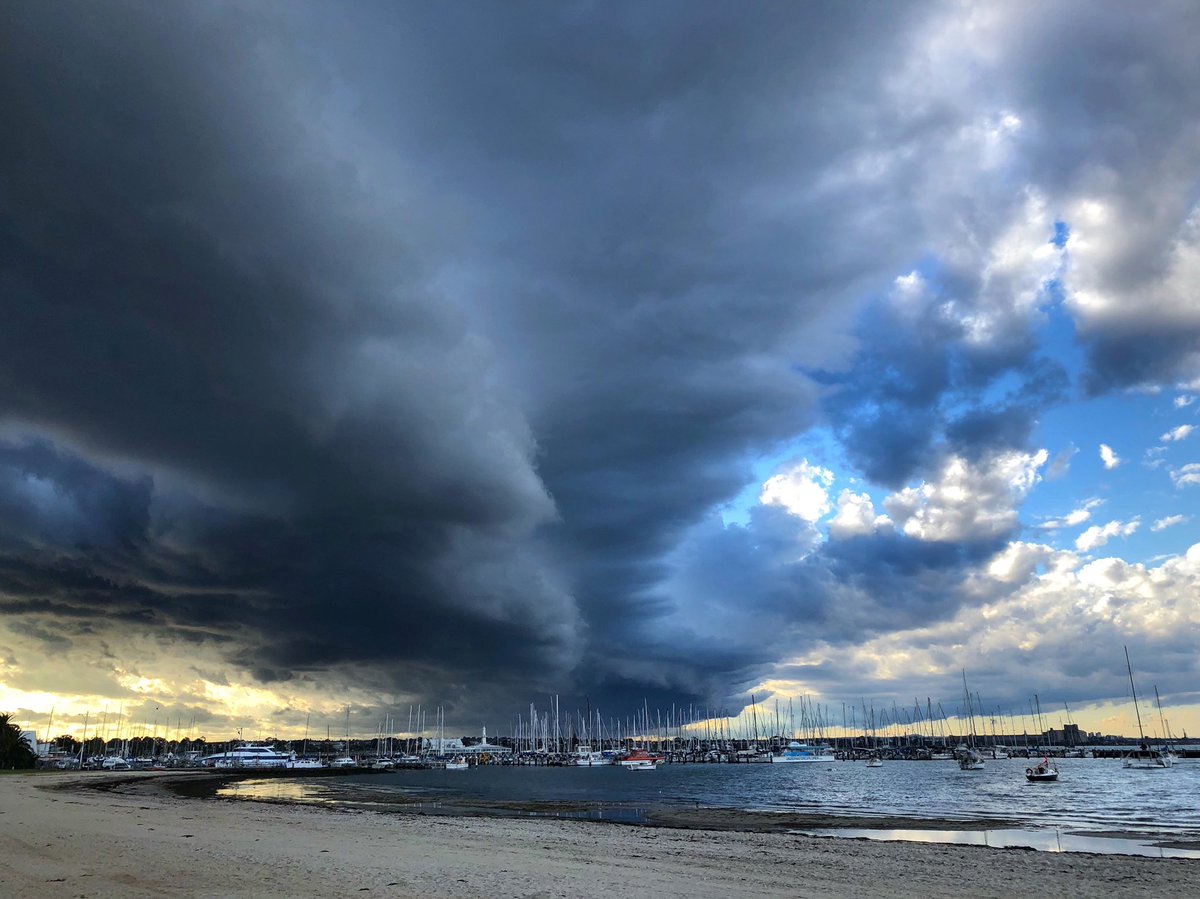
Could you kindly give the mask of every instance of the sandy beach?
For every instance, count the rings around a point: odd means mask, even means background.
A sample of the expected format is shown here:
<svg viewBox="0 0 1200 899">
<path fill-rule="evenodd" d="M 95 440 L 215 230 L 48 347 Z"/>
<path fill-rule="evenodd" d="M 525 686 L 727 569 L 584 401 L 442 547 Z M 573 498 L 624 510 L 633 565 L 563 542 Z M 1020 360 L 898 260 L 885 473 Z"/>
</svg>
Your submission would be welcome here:
<svg viewBox="0 0 1200 899">
<path fill-rule="evenodd" d="M 846 897 L 870 896 L 979 897 L 1069 893 L 1076 898 L 1200 894 L 1200 861 L 1051 853 L 962 846 L 872 842 L 782 834 L 632 826 L 560 820 L 337 811 L 307 806 L 183 798 L 164 789 L 164 775 L 8 775 L 0 776 L 0 894 L 19 897 L 170 896 L 324 896 L 369 893 L 395 897 L 609 897 L 629 895 L 710 897 L 747 896 Z"/>
</svg>

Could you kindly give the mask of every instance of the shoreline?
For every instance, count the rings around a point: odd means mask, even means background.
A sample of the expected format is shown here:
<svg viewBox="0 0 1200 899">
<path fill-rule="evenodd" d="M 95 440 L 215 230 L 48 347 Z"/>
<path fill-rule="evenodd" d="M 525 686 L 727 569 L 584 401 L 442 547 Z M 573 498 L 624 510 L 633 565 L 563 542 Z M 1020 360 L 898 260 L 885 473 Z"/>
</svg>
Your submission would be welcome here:
<svg viewBox="0 0 1200 899">
<path fill-rule="evenodd" d="M 1163 892 L 1179 895 L 1200 895 L 1200 862 L 1183 859 L 1024 851 L 957 845 L 843 839 L 772 831 L 709 829 L 695 817 L 686 828 L 662 821 L 650 827 L 605 827 L 589 821 L 536 817 L 380 813 L 374 810 L 324 808 L 304 803 L 196 800 L 172 792 L 167 780 L 190 779 L 190 789 L 209 790 L 226 777 L 158 772 L 151 774 L 44 777 L 23 775 L 0 776 L 0 892 L 16 896 L 315 896 L 367 892 L 398 897 L 456 896 L 603 897 L 636 893 L 681 897 L 776 896 L 825 897 L 911 895 L 940 899 L 1059 893 L 1068 882 L 1073 897 L 1103 899 Z"/>
</svg>

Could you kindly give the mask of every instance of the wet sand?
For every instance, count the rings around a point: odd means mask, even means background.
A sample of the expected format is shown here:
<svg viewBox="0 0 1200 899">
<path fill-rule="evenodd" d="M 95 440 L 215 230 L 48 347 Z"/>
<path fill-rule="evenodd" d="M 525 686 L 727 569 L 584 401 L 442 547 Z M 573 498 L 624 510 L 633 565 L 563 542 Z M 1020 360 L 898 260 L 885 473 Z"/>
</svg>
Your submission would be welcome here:
<svg viewBox="0 0 1200 899">
<path fill-rule="evenodd" d="M 624 827 L 570 820 L 339 811 L 302 805 L 189 799 L 163 788 L 179 774 L 0 775 L 0 894 L 8 896 L 320 896 L 371 893 L 394 897 L 442 896 L 603 897 L 634 895 L 707 897 L 750 896 L 841 897 L 892 896 L 955 897 L 1071 894 L 1082 899 L 1167 894 L 1200 896 L 1200 861 L 1002 850 L 966 846 L 874 842 L 784 834 L 760 820 L 704 810 L 658 819 L 653 827 Z M 211 790 L 212 780 L 201 775 L 191 783 L 200 792 Z"/>
</svg>

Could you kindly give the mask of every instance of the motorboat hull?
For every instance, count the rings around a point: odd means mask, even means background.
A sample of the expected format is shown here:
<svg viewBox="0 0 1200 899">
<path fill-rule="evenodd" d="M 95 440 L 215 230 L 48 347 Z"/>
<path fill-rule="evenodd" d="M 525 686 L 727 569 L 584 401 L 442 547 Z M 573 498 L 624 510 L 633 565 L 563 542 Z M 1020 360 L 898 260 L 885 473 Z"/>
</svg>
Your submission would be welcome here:
<svg viewBox="0 0 1200 899">
<path fill-rule="evenodd" d="M 1035 783 L 1038 782 L 1054 782 L 1058 780 L 1059 773 L 1056 768 L 1043 764 L 1035 767 L 1030 767 L 1025 770 L 1025 774 L 1027 781 Z"/>
<path fill-rule="evenodd" d="M 769 758 L 772 764 L 793 764 L 798 763 L 803 764 L 810 763 L 831 762 L 836 760 L 833 756 L 812 755 L 792 756 L 788 756 L 786 753 L 782 755 L 773 755 Z"/>
</svg>

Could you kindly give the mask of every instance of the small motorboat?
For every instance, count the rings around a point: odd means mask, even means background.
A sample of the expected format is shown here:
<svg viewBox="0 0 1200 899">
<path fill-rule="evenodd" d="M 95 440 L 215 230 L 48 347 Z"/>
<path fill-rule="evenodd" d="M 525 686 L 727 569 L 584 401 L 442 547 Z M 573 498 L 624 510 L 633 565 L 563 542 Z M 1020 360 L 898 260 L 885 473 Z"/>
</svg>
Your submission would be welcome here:
<svg viewBox="0 0 1200 899">
<path fill-rule="evenodd" d="M 1054 763 L 1047 756 L 1035 766 L 1026 768 L 1025 775 L 1029 782 L 1050 782 L 1057 781 L 1059 774 L 1058 770 Z"/>
<path fill-rule="evenodd" d="M 459 756 L 449 761 L 445 765 L 445 770 L 468 770 L 469 764 L 465 757 Z"/>
<path fill-rule="evenodd" d="M 643 759 L 639 760 L 628 761 L 621 766 L 630 771 L 651 771 L 656 770 L 656 765 L 653 761 Z"/>
<path fill-rule="evenodd" d="M 960 745 L 955 753 L 960 769 L 966 771 L 983 770 L 985 766 L 985 762 L 983 756 L 977 751 L 964 745 Z"/>
<path fill-rule="evenodd" d="M 643 749 L 635 749 L 628 755 L 617 760 L 617 764 L 623 767 L 633 767 L 643 762 L 649 762 L 652 767 L 658 764 L 665 762 L 665 757 L 657 754 L 653 754 Z"/>
</svg>

